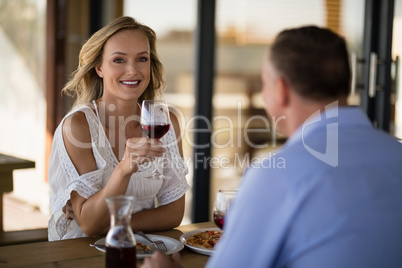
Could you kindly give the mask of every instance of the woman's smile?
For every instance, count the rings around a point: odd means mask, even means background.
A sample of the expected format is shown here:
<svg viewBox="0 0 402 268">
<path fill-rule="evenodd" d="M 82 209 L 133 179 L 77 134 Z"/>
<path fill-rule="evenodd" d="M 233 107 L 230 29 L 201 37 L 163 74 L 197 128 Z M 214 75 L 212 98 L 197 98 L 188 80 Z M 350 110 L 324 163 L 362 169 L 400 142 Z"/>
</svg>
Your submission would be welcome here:
<svg viewBox="0 0 402 268">
<path fill-rule="evenodd" d="M 107 42 L 104 47 L 102 63 L 97 66 L 96 70 L 98 74 L 103 80 L 104 89 L 103 96 L 105 98 L 111 97 L 115 99 L 120 99 L 137 102 L 138 99 L 143 93 L 149 85 L 151 73 L 150 66 L 151 67 L 149 42 L 147 38 L 141 31 L 135 30 L 123 30 L 112 36 Z"/>
<path fill-rule="evenodd" d="M 130 87 L 138 87 L 141 82 L 141 80 L 123 80 L 125 81 L 121 81 L 119 82 L 125 86 Z"/>
</svg>

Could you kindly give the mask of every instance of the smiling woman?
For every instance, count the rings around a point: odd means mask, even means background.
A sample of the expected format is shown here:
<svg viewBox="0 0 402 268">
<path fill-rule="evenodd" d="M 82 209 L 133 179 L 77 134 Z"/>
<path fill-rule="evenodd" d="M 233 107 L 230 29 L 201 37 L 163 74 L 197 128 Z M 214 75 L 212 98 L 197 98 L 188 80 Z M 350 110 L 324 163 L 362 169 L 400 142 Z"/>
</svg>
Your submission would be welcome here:
<svg viewBox="0 0 402 268">
<path fill-rule="evenodd" d="M 163 72 L 163 67 L 156 52 L 156 36 L 154 31 L 145 25 L 141 24 L 129 17 L 123 17 L 112 22 L 94 34 L 84 45 L 81 50 L 79 57 L 79 65 L 72 78 L 62 90 L 68 94 L 76 95 L 75 107 L 93 100 L 102 96 L 104 88 L 103 78 L 98 72 L 100 66 L 106 64 L 108 59 L 112 58 L 115 64 L 123 63 L 129 53 L 137 53 L 140 58 L 139 62 L 150 61 L 150 80 L 143 95 L 139 99 L 139 103 L 144 99 L 153 99 L 160 94 L 164 87 Z M 122 32 L 131 31 L 135 40 L 135 43 L 128 42 L 131 35 L 121 33 Z M 140 56 L 143 54 L 148 54 L 146 59 Z M 116 48 L 116 43 L 121 46 Z M 141 45 L 136 42 L 142 41 Z M 108 48 L 111 51 L 105 52 Z M 135 37 L 139 37 L 138 41 Z"/>
<path fill-rule="evenodd" d="M 147 138 L 142 132 L 140 124 L 140 104 L 143 100 L 154 99 L 162 93 L 164 83 L 162 79 L 162 65 L 157 56 L 155 45 L 156 36 L 153 30 L 129 17 L 122 17 L 112 22 L 94 34 L 83 47 L 80 53 L 78 68 L 63 91 L 76 93 L 77 99 L 74 108 L 61 122 L 55 133 L 49 167 L 49 182 L 51 189 L 51 208 L 52 216 L 49 222 L 49 240 L 55 240 L 104 234 L 109 226 L 108 210 L 105 201 L 105 197 L 117 195 L 135 196 L 135 206 L 131 221 L 134 230 L 153 231 L 169 229 L 178 226 L 182 220 L 184 209 L 184 194 L 189 188 L 185 176 L 188 172 L 182 158 L 181 142 L 176 139 L 180 131 L 176 117 L 171 116 L 172 127 L 162 139 Z M 148 179 L 155 168 L 151 161 L 162 156 L 173 160 L 163 167 L 164 179 Z"/>
<path fill-rule="evenodd" d="M 103 95 L 98 101 L 116 105 L 119 100 L 128 100 L 132 99 L 137 100 L 144 92 L 150 81 L 150 51 L 148 39 L 141 31 L 135 30 L 124 30 L 117 33 L 109 39 L 104 48 L 102 63 L 95 67 L 96 72 L 103 80 L 104 84 Z"/>
</svg>

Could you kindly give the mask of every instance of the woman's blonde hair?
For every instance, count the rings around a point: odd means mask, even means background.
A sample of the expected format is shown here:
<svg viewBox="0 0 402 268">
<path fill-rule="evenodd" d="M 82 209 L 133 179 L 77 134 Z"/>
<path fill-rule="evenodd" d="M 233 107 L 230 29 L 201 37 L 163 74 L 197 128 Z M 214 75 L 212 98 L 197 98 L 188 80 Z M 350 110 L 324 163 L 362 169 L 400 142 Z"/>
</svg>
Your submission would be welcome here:
<svg viewBox="0 0 402 268">
<path fill-rule="evenodd" d="M 92 35 L 83 46 L 80 51 L 78 68 L 72 73 L 72 77 L 62 90 L 66 94 L 72 96 L 76 96 L 74 107 L 84 104 L 101 97 L 103 93 L 103 81 L 95 71 L 95 67 L 102 63 L 102 56 L 104 47 L 109 38 L 118 32 L 124 30 L 139 30 L 147 37 L 150 46 L 151 72 L 150 83 L 144 92 L 140 97 L 138 101 L 141 103 L 143 99 L 154 99 L 161 94 L 165 84 L 163 78 L 163 66 L 158 57 L 156 50 L 156 34 L 151 28 L 138 22 L 134 19 L 130 17 L 121 17 L 116 19 Z"/>
</svg>

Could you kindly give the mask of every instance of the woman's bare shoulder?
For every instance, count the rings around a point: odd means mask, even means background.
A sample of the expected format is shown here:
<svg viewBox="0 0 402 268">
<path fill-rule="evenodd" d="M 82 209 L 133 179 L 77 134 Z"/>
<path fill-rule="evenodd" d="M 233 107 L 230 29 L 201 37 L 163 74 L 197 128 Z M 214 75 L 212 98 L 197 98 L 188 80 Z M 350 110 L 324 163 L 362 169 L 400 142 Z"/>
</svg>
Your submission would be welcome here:
<svg viewBox="0 0 402 268">
<path fill-rule="evenodd" d="M 86 116 L 84 112 L 79 111 L 72 114 L 66 118 L 63 124 L 63 133 L 64 141 L 67 142 L 74 143 L 77 141 L 82 143 L 86 143 L 91 142 L 91 138 L 90 134 L 89 125 Z"/>
<path fill-rule="evenodd" d="M 67 117 L 64 122 L 63 127 L 63 138 L 65 147 L 68 154 L 76 169 L 79 174 L 84 174 L 94 170 L 96 170 L 96 164 L 92 149 L 92 141 L 88 122 L 86 116 L 84 112 L 78 111 Z"/>
</svg>

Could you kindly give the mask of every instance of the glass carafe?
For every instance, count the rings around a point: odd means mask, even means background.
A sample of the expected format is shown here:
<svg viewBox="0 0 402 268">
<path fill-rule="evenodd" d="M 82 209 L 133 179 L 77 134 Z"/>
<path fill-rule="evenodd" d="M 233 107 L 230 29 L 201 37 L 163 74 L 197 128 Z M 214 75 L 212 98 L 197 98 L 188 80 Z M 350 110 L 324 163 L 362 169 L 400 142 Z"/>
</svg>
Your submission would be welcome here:
<svg viewBox="0 0 402 268">
<path fill-rule="evenodd" d="M 111 197 L 107 197 L 106 200 L 110 214 L 110 228 L 106 237 L 106 268 L 115 267 L 136 267 L 136 242 L 135 237 L 131 228 L 131 216 L 134 204 L 134 197 L 130 196 L 115 196 Z"/>
</svg>

